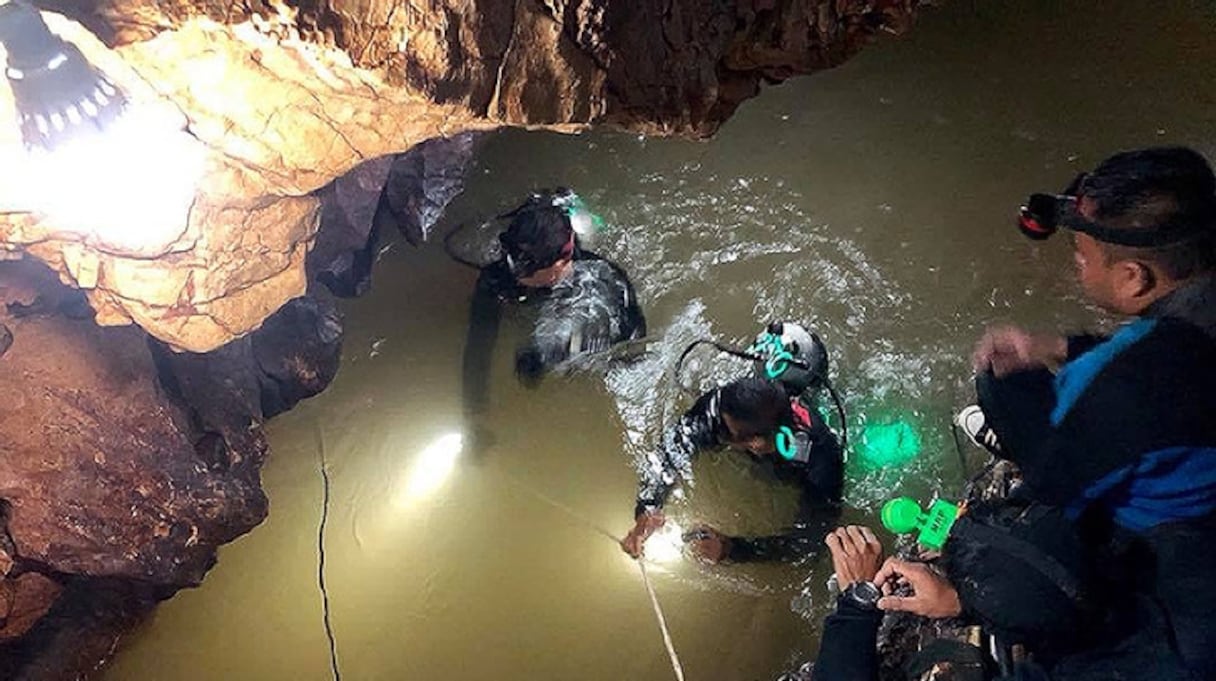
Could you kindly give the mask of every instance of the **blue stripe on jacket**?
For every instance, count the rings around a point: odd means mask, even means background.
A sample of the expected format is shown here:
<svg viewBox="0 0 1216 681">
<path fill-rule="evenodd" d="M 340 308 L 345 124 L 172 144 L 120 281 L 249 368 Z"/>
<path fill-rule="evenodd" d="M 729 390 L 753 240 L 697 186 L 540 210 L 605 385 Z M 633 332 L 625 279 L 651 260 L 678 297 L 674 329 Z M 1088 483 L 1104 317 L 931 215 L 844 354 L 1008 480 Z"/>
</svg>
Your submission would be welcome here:
<svg viewBox="0 0 1216 681">
<path fill-rule="evenodd" d="M 1110 509 L 1116 524 L 1134 531 L 1143 531 L 1166 522 L 1200 517 L 1216 511 L 1216 448 L 1179 446 L 1147 453 L 1135 463 L 1106 475 L 1083 492 L 1082 497 L 1070 506 L 1070 512 L 1077 514 L 1092 502 L 1100 501 Z"/>
<path fill-rule="evenodd" d="M 1157 325 L 1157 319 L 1144 318 L 1125 325 L 1106 342 L 1102 343 L 1065 365 L 1055 378 L 1056 404 L 1051 414 L 1051 425 L 1058 427 L 1099 373 L 1111 363 L 1117 356 L 1149 334 Z"/>
</svg>

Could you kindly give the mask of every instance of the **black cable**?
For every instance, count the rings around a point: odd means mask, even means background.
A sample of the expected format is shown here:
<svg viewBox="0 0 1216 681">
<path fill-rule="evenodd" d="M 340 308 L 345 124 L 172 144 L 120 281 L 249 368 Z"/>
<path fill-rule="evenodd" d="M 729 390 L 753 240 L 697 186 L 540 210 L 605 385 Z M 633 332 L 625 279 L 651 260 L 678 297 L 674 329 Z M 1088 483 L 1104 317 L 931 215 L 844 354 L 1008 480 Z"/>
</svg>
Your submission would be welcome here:
<svg viewBox="0 0 1216 681">
<path fill-rule="evenodd" d="M 841 427 L 841 450 L 847 452 L 848 442 L 847 420 L 846 413 L 838 393 L 830 381 L 825 379 L 824 384 L 828 391 L 837 409 L 837 412 L 840 419 Z"/>
<path fill-rule="evenodd" d="M 951 428 L 952 438 L 954 442 L 959 459 L 960 469 L 965 482 L 963 490 L 963 499 L 974 502 L 974 489 L 979 480 L 991 473 L 1000 460 L 997 456 L 992 455 L 989 460 L 979 471 L 972 475 L 968 475 L 968 466 L 958 437 L 959 425 L 952 423 Z"/>
<path fill-rule="evenodd" d="M 331 670 L 334 681 L 341 681 L 341 677 L 337 659 L 336 641 L 331 623 L 329 597 L 325 580 L 325 552 L 324 539 L 328 516 L 330 493 L 330 482 L 327 469 L 323 436 L 318 426 L 317 430 L 318 452 L 323 488 L 323 500 L 321 516 L 318 531 L 318 585 L 322 596 L 323 614 L 323 621 L 330 651 Z"/>
<path fill-rule="evenodd" d="M 757 354 L 740 350 L 711 339 L 698 339 L 691 342 L 684 350 L 678 359 L 673 370 L 674 375 L 677 385 L 683 389 L 687 390 L 688 386 L 684 385 L 680 375 L 683 363 L 689 354 L 700 345 L 711 345 L 722 352 L 741 359 L 759 362 L 765 362 L 766 358 Z M 809 369 L 809 363 L 793 358 L 786 361 L 792 365 L 804 369 Z"/>
<path fill-rule="evenodd" d="M 443 240 L 443 245 L 445 252 L 450 258 L 459 263 L 478 270 L 482 269 L 490 263 L 477 263 L 463 257 L 452 250 L 451 243 L 451 239 L 457 234 L 463 231 L 469 225 L 465 224 L 459 224 L 448 231 Z"/>
<path fill-rule="evenodd" d="M 958 436 L 958 425 L 952 422 L 951 425 L 951 432 L 958 457 L 962 476 L 965 481 L 968 477 L 968 466 Z"/>
<path fill-rule="evenodd" d="M 494 262 L 478 263 L 467 259 L 453 251 L 450 244 L 452 238 L 457 234 L 465 230 L 470 224 L 463 223 L 455 226 L 446 234 L 443 240 L 443 246 L 446 254 L 456 262 L 480 270 Z M 538 210 L 546 207 L 548 205 L 536 204 L 531 199 L 512 210 L 496 215 L 493 219 L 480 223 L 482 225 L 515 217 L 526 210 Z"/>
</svg>

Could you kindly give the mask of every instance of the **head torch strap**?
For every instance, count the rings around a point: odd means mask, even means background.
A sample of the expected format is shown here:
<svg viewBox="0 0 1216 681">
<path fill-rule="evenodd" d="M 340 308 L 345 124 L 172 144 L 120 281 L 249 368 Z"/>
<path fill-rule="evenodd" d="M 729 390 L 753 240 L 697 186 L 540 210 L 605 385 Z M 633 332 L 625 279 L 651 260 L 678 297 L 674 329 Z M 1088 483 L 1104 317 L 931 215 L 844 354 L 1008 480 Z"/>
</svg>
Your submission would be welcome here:
<svg viewBox="0 0 1216 681">
<path fill-rule="evenodd" d="M 1172 222 L 1160 227 L 1151 229 L 1120 229 L 1108 227 L 1089 221 L 1076 214 L 1066 215 L 1061 223 L 1064 227 L 1076 232 L 1084 233 L 1104 243 L 1135 248 L 1158 247 L 1181 243 L 1201 236 L 1206 229 L 1193 223 Z"/>
<path fill-rule="evenodd" d="M 1199 237 L 1211 230 L 1210 221 L 1175 221 L 1153 229 L 1123 229 L 1108 227 L 1086 219 L 1078 210 L 1078 197 L 1070 195 L 1032 194 L 1020 211 L 1018 223 L 1025 235 L 1033 239 L 1046 239 L 1060 227 L 1086 234 L 1104 243 L 1136 248 L 1157 247 L 1179 243 Z"/>
</svg>

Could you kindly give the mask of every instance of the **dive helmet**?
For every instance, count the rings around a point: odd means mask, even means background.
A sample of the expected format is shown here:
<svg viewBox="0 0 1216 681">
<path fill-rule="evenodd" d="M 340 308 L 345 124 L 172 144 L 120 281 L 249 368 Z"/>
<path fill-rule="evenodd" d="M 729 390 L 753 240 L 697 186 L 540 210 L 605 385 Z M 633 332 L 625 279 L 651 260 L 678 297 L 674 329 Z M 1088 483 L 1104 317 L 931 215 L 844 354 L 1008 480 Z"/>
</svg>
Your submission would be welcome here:
<svg viewBox="0 0 1216 681">
<path fill-rule="evenodd" d="M 763 333 L 758 334 L 749 351 L 762 358 L 754 364 L 757 374 L 779 382 L 790 396 L 796 396 L 810 389 L 819 389 L 825 386 L 828 373 L 828 356 L 825 346 L 818 337 L 796 322 L 771 322 Z"/>
</svg>

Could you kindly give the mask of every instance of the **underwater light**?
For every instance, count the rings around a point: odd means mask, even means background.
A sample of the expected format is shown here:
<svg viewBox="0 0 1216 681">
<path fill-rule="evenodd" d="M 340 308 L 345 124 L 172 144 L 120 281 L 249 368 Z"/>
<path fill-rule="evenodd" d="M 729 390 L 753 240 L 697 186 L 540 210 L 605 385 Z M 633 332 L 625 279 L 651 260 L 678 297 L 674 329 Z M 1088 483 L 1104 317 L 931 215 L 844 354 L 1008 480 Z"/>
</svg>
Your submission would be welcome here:
<svg viewBox="0 0 1216 681">
<path fill-rule="evenodd" d="M 872 420 L 867 423 L 862 430 L 857 449 L 863 466 L 869 470 L 901 466 L 915 460 L 922 452 L 922 440 L 918 430 L 909 418 L 903 417 L 894 417 L 876 421 Z"/>
<path fill-rule="evenodd" d="M 411 470 L 402 493 L 399 498 L 399 502 L 406 503 L 428 496 L 437 490 L 452 473 L 459 455 L 463 449 L 463 435 L 459 433 L 448 433 L 438 438 L 420 452 Z"/>
<path fill-rule="evenodd" d="M 679 525 L 669 520 L 646 541 L 644 547 L 644 557 L 648 562 L 661 565 L 669 565 L 682 559 L 684 546 L 683 532 Z"/>
</svg>

